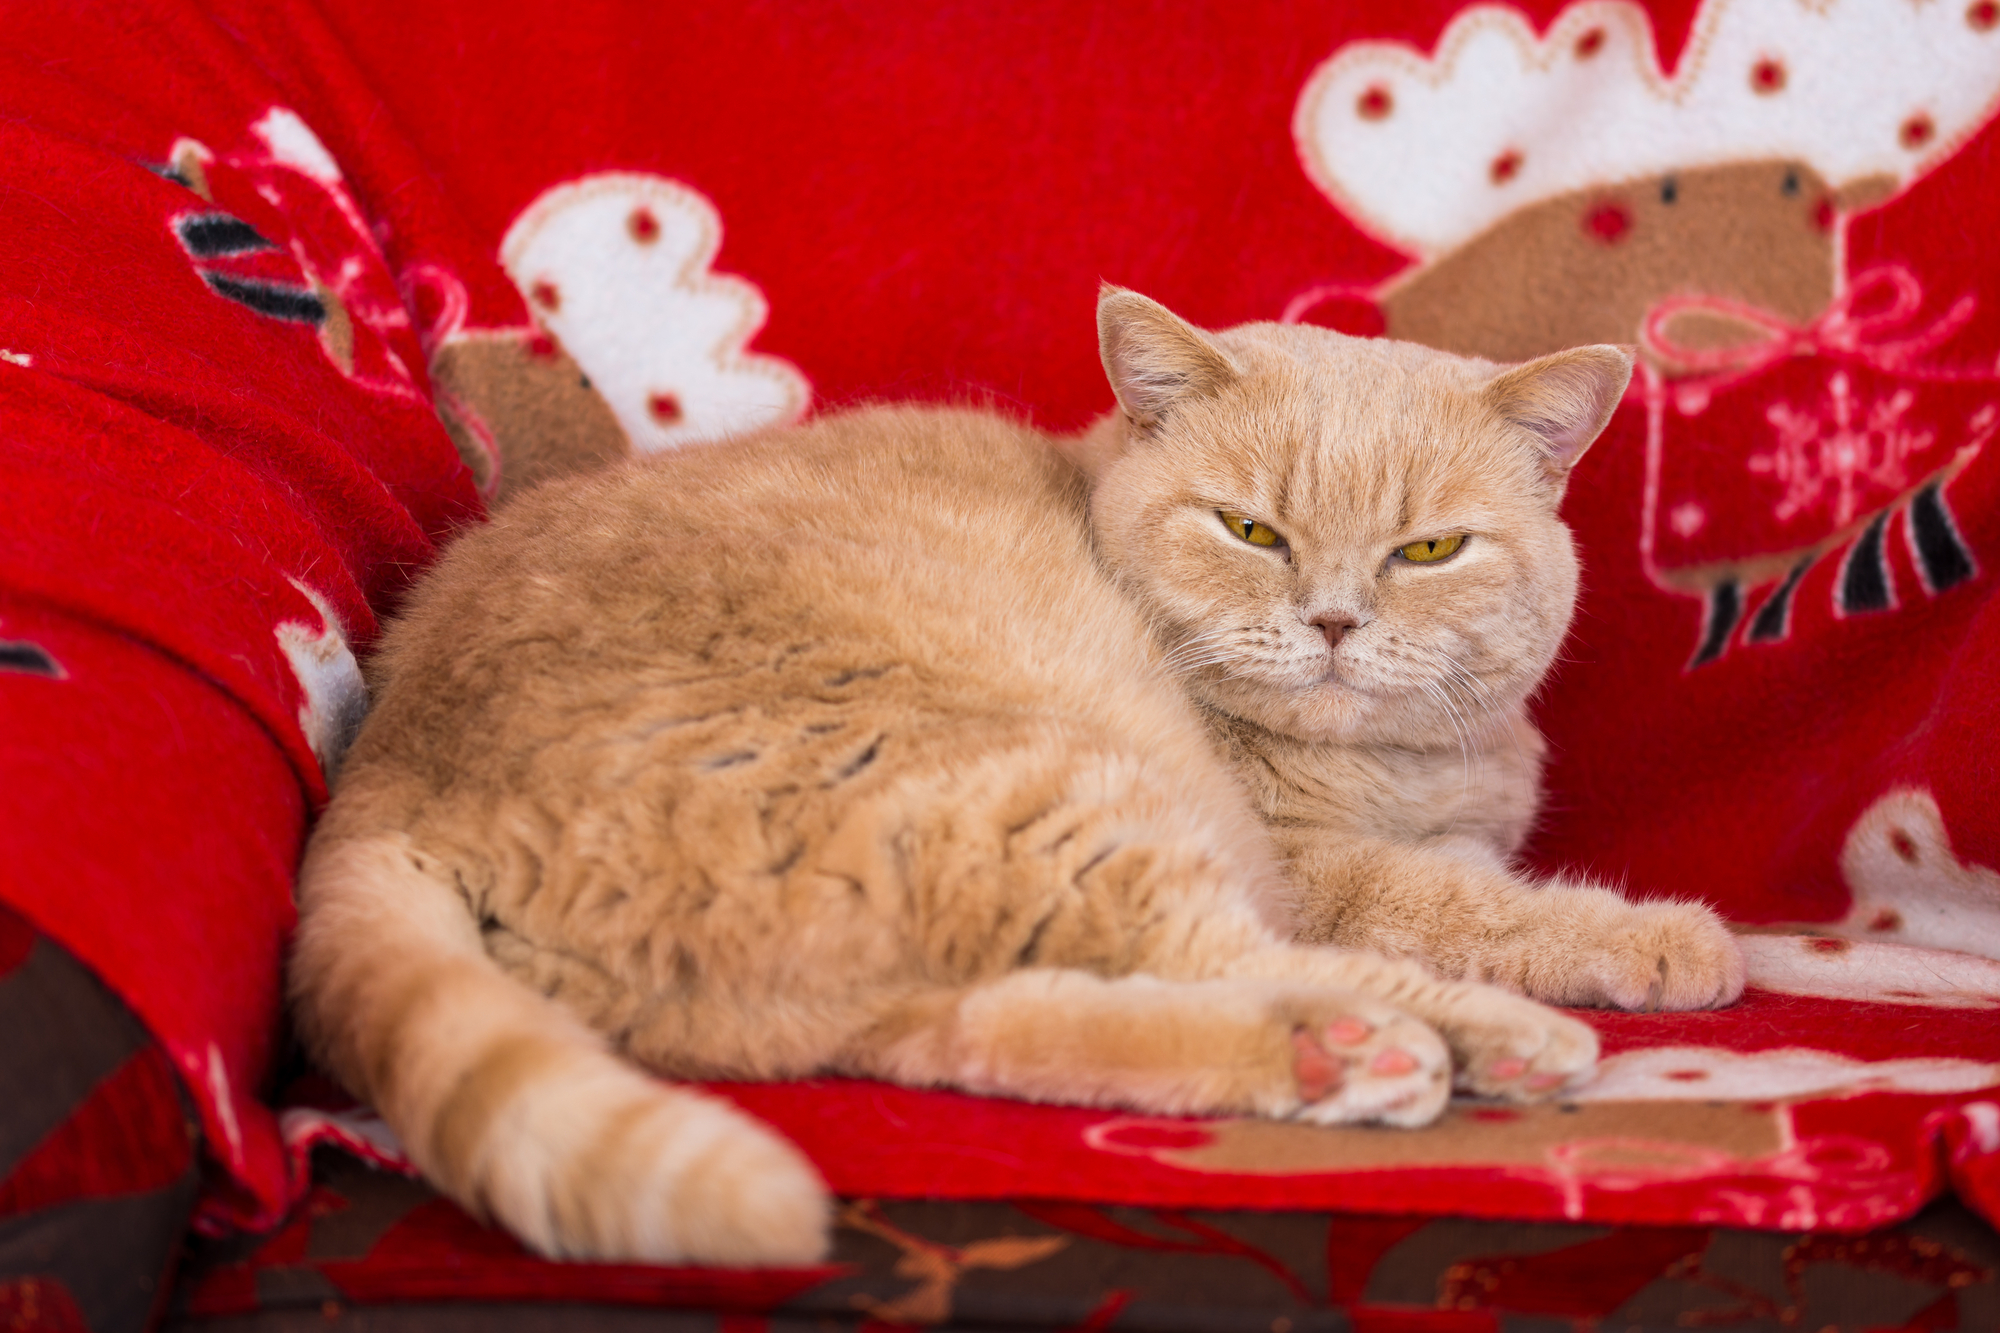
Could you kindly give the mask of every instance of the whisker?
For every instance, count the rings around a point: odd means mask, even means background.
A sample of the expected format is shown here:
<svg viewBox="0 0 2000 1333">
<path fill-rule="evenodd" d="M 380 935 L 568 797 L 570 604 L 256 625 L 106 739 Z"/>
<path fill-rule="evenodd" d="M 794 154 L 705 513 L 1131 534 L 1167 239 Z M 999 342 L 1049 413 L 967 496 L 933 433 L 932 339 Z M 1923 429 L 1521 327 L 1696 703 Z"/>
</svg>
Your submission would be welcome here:
<svg viewBox="0 0 2000 1333">
<path fill-rule="evenodd" d="M 1436 680 L 1429 678 L 1419 678 L 1417 683 L 1422 690 L 1442 707 L 1453 729 L 1461 756 L 1461 791 L 1459 799 L 1454 808 L 1452 821 L 1446 830 L 1447 834 L 1455 829 L 1468 799 L 1472 782 L 1472 749 L 1461 712 Z"/>
<path fill-rule="evenodd" d="M 1498 712 L 1493 689 L 1462 663 L 1448 654 L 1442 654 L 1442 659 L 1454 672 L 1459 680 L 1476 688 L 1487 702 L 1485 711 Z M 1536 770 L 1536 764 L 1522 747 L 1520 734 L 1515 727 L 1510 726 L 1506 728 L 1509 740 L 1525 770 L 1531 773 Z"/>
</svg>

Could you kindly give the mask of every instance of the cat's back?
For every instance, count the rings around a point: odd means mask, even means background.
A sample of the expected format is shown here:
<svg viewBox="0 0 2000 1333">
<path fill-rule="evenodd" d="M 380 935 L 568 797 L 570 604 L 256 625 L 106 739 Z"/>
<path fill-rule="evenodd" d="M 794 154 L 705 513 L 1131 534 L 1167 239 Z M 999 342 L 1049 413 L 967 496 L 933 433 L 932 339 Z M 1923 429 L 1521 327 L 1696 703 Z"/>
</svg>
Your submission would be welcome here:
<svg viewBox="0 0 2000 1333">
<path fill-rule="evenodd" d="M 538 750 L 575 744 L 585 735 L 745 709 L 767 713 L 789 701 L 825 707 L 865 695 L 873 708 L 1053 711 L 1158 709 L 1173 692 L 1155 672 L 1144 624 L 1091 559 L 1082 478 L 1036 431 L 985 412 L 875 407 L 722 445 L 683 451 L 533 489 L 455 543 L 387 632 L 371 670 L 377 703 L 349 764 L 420 772 L 432 790 L 477 779 L 516 783 Z"/>
</svg>

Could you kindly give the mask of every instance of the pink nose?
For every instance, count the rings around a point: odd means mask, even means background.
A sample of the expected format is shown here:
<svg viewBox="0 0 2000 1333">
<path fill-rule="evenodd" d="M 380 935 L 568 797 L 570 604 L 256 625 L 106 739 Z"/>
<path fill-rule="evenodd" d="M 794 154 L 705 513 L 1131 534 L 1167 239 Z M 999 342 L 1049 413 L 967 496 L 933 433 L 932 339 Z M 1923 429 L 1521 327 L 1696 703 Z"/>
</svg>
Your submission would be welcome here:
<svg viewBox="0 0 2000 1333">
<path fill-rule="evenodd" d="M 1339 613 L 1330 613 L 1314 618 L 1310 623 L 1320 629 L 1326 638 L 1330 648 L 1337 647 L 1345 634 L 1357 627 L 1357 622 L 1349 616 Z"/>
</svg>

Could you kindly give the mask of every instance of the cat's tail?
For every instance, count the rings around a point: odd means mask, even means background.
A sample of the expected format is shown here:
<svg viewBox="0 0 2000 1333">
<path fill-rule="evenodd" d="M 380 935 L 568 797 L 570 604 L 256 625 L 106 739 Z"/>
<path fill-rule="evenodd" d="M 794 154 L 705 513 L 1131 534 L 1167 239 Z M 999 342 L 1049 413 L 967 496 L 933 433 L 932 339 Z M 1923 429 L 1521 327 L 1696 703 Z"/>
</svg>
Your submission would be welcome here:
<svg viewBox="0 0 2000 1333">
<path fill-rule="evenodd" d="M 290 982 L 301 1031 L 316 1055 L 355 1092 L 371 1100 L 428 1178 L 464 1205 L 503 1224 L 540 1252 L 559 1257 L 744 1266 L 810 1263 L 824 1255 L 831 1205 L 819 1175 L 793 1144 L 719 1100 L 652 1079 L 608 1050 L 605 1040 L 559 1006 L 505 974 L 487 954 L 466 901 L 403 836 L 315 841 L 300 877 L 301 917 Z"/>
</svg>

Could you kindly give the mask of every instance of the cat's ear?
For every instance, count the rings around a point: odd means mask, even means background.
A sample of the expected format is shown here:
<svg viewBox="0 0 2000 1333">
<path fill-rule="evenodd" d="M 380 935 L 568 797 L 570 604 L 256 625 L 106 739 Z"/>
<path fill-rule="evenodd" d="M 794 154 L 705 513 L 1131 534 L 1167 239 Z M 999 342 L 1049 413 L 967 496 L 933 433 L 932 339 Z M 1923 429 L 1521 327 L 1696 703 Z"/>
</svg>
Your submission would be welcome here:
<svg viewBox="0 0 2000 1333">
<path fill-rule="evenodd" d="M 1101 359 L 1117 399 L 1126 416 L 1142 430 L 1155 426 L 1177 403 L 1214 394 L 1236 378 L 1239 372 L 1227 353 L 1208 335 L 1148 297 L 1107 283 L 1100 288 L 1097 315 Z"/>
<path fill-rule="evenodd" d="M 1624 393 L 1635 365 L 1632 349 L 1613 345 L 1594 345 L 1559 352 L 1504 370 L 1484 389 L 1487 401 L 1502 419 L 1529 432 L 1539 444 L 1549 478 L 1560 494 L 1571 468 L 1605 428 Z"/>
</svg>

